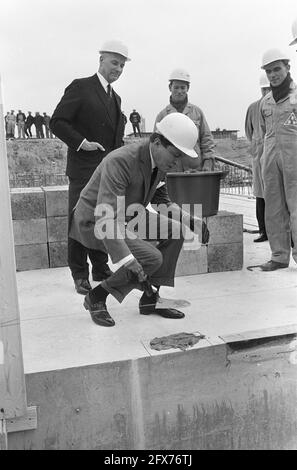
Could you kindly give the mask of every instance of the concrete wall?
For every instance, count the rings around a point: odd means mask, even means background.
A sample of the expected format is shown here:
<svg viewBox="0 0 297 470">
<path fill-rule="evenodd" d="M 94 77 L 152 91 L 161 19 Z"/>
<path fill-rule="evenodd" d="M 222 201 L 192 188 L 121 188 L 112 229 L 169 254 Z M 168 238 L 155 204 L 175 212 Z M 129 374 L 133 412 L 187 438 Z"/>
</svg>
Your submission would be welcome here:
<svg viewBox="0 0 297 470">
<path fill-rule="evenodd" d="M 55 187 L 31 188 L 11 189 L 11 201 L 15 243 L 16 266 L 18 271 L 65 266 L 67 265 L 67 220 L 68 190 L 67 186 L 59 186 Z M 207 222 L 210 233 L 210 240 L 208 246 L 202 246 L 198 251 L 188 250 L 185 244 L 178 261 L 176 275 L 179 276 L 212 272 L 240 270 L 243 264 L 243 220 L 242 215 L 226 212 L 219 212 L 216 216 L 208 217 Z"/>
<path fill-rule="evenodd" d="M 183 352 L 156 352 L 143 358 L 70 369 L 26 375 L 28 406 L 38 406 L 38 430 L 9 434 L 9 449 L 19 450 L 50 449 L 87 449 L 116 450 L 133 449 L 178 450 L 209 449 L 213 450 L 256 449 L 297 449 L 297 396 L 296 377 L 297 371 L 296 334 L 279 335 L 274 337 L 262 337 L 258 333 L 257 338 L 230 337 L 218 338 L 217 344 L 206 347 L 199 347 Z"/>
<path fill-rule="evenodd" d="M 14 234 L 16 263 L 17 271 L 65 266 L 67 265 L 67 220 L 68 190 L 66 186 L 51 187 L 11 189 L 11 204 Z"/>
</svg>

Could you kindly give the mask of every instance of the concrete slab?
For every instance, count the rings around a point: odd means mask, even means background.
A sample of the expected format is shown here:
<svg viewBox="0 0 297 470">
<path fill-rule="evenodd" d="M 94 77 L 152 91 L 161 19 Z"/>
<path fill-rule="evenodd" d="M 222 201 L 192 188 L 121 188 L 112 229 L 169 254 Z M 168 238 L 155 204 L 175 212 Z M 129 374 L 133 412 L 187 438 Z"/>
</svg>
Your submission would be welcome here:
<svg viewBox="0 0 297 470">
<path fill-rule="evenodd" d="M 247 265 L 261 262 L 269 259 L 270 252 L 268 243 L 264 243 L 259 246 L 253 243 L 254 235 L 244 233 L 245 262 L 244 269 L 240 271 L 194 275 L 177 278 L 175 288 L 164 287 L 161 291 L 163 297 L 190 300 L 191 306 L 184 309 L 186 316 L 181 320 L 171 320 L 153 316 L 140 316 L 138 312 L 138 300 L 141 292 L 133 291 L 120 306 L 112 297 L 108 301 L 108 308 L 116 323 L 114 328 L 100 328 L 91 321 L 89 314 L 83 307 L 83 296 L 76 294 L 68 268 L 49 269 L 17 273 L 25 370 L 25 373 L 75 367 L 84 365 L 136 358 L 150 355 L 146 348 L 149 339 L 181 332 L 190 332 L 198 331 L 206 336 L 205 346 L 212 344 L 220 344 L 220 339 L 225 335 L 238 334 L 273 327 L 286 327 L 297 323 L 297 270 L 294 262 L 286 269 L 270 273 L 246 270 Z"/>
</svg>

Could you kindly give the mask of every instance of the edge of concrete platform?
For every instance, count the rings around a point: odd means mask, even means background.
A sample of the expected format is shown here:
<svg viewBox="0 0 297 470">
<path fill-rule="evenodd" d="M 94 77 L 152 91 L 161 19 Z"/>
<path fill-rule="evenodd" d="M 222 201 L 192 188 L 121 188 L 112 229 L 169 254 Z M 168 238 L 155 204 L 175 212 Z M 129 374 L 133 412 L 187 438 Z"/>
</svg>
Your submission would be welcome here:
<svg viewBox="0 0 297 470">
<path fill-rule="evenodd" d="M 166 351 L 137 358 L 52 371 L 26 374 L 28 406 L 36 406 L 38 413 L 37 430 L 9 434 L 9 450 L 58 450 L 79 449 L 83 450 L 180 449 L 198 450 L 273 449 L 296 449 L 297 412 L 296 407 L 297 324 L 246 332 L 239 334 L 205 338 L 193 348 L 184 351 Z M 143 347 L 147 350 L 146 340 L 142 340 Z"/>
</svg>

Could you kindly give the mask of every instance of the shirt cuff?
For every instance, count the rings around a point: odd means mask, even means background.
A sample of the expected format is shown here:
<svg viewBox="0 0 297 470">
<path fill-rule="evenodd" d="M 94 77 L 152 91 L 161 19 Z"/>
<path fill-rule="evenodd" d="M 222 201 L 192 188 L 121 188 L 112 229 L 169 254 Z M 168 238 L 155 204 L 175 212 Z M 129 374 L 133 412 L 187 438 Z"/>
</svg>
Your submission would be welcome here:
<svg viewBox="0 0 297 470">
<path fill-rule="evenodd" d="M 85 137 L 77 149 L 77 153 L 81 148 L 81 147 L 86 140 L 86 139 Z"/>
<path fill-rule="evenodd" d="M 113 265 L 113 269 L 116 271 L 121 267 L 127 263 L 128 262 L 134 259 L 134 258 L 133 254 L 129 254 L 129 255 L 125 257 Z"/>
</svg>

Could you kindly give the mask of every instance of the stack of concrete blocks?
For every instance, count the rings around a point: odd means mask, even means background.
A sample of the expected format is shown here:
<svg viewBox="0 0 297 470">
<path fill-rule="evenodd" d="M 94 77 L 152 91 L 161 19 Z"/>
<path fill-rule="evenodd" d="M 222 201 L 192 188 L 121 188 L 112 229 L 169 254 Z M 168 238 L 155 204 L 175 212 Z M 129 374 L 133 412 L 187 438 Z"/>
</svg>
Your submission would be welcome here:
<svg viewBox="0 0 297 470">
<path fill-rule="evenodd" d="M 210 234 L 208 245 L 203 245 L 197 250 L 188 250 L 186 241 L 179 257 L 176 273 L 176 276 L 180 276 L 209 273 L 229 271 L 237 270 L 241 270 L 243 265 L 243 215 L 224 211 L 220 211 L 216 215 L 205 218 Z"/>
<path fill-rule="evenodd" d="M 30 188 L 11 189 L 11 204 L 13 224 L 16 262 L 16 267 L 18 271 L 64 266 L 67 265 L 67 221 L 68 191 L 67 186 L 60 186 L 58 187 Z"/>
<path fill-rule="evenodd" d="M 11 189 L 12 214 L 14 230 L 16 259 L 17 270 L 19 271 L 42 268 L 62 267 L 67 265 L 67 222 L 68 190 L 67 186 L 15 189 Z M 243 217 L 239 214 L 221 211 L 216 215 L 206 218 L 207 225 L 210 232 L 210 239 L 207 246 L 202 246 L 197 250 L 188 250 L 185 243 L 178 261 L 176 275 L 181 276 L 237 270 L 243 269 Z"/>
</svg>

